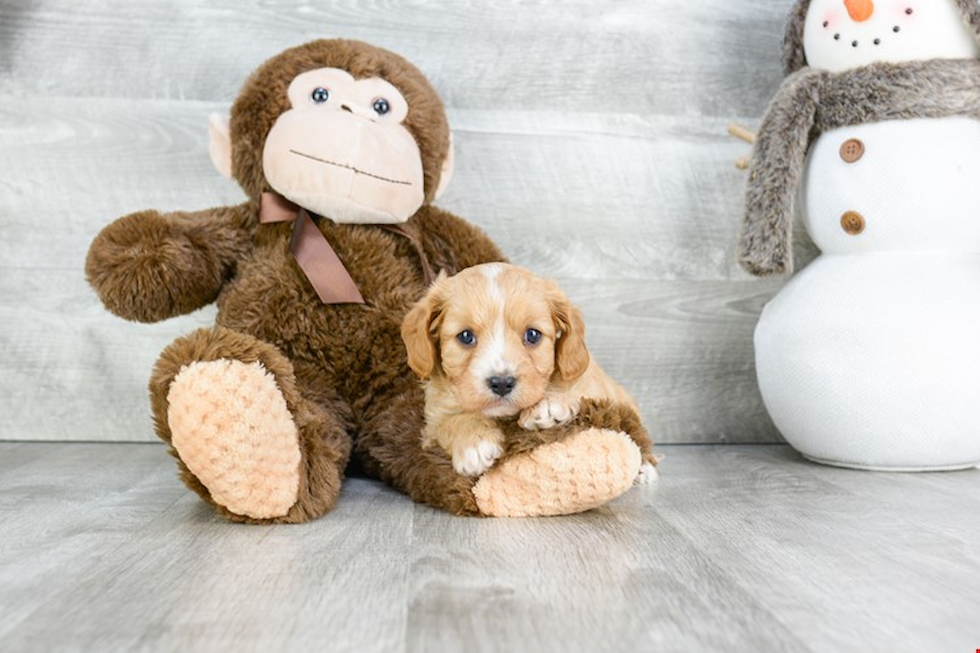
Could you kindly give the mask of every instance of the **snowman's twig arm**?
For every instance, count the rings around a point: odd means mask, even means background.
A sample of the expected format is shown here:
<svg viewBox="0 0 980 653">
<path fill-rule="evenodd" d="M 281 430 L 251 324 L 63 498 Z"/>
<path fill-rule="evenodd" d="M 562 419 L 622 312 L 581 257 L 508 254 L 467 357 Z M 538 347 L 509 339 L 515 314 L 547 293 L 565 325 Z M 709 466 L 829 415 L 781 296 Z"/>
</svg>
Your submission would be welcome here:
<svg viewBox="0 0 980 653">
<path fill-rule="evenodd" d="M 740 238 L 739 262 L 748 272 L 760 276 L 792 272 L 792 237 L 793 199 L 800 180 L 819 101 L 820 83 L 827 73 L 804 68 L 786 79 L 770 104 L 759 129 L 752 157 L 751 168 L 746 195 L 746 207 Z"/>
<path fill-rule="evenodd" d="M 754 144 L 756 141 L 756 134 L 743 126 L 733 123 L 728 126 L 727 130 L 729 134 L 742 140 L 750 144 Z"/>
<path fill-rule="evenodd" d="M 750 144 L 754 144 L 756 140 L 755 133 L 740 125 L 731 123 L 728 127 L 728 133 L 733 136 L 738 138 Z M 739 157 L 735 163 L 736 167 L 740 170 L 746 170 L 750 163 L 748 157 Z"/>
</svg>

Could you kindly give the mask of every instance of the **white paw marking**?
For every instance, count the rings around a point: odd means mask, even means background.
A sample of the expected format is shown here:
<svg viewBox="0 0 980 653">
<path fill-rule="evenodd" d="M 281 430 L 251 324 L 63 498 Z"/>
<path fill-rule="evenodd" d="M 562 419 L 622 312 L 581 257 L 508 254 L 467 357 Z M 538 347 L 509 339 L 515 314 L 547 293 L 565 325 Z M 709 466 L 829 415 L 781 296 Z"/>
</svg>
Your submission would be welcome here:
<svg viewBox="0 0 980 653">
<path fill-rule="evenodd" d="M 641 466 L 634 483 L 636 485 L 647 485 L 659 480 L 659 473 L 656 466 L 650 463 L 644 463 Z"/>
<path fill-rule="evenodd" d="M 503 450 L 498 444 L 490 440 L 480 440 L 477 445 L 454 451 L 452 456 L 454 469 L 461 475 L 470 476 L 479 476 L 489 469 L 502 454 Z"/>
<path fill-rule="evenodd" d="M 546 397 L 535 405 L 522 411 L 518 421 L 519 425 L 526 430 L 541 430 L 567 423 L 573 419 L 578 413 L 580 408 L 580 402 L 578 398 L 560 397 Z"/>
</svg>

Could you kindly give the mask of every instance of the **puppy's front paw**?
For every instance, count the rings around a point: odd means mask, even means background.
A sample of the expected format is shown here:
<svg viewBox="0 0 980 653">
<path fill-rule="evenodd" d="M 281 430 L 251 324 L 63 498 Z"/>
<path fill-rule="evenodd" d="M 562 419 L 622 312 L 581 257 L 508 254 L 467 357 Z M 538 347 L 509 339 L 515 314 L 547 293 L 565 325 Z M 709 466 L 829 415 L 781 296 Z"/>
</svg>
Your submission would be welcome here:
<svg viewBox="0 0 980 653">
<path fill-rule="evenodd" d="M 580 405 L 580 399 L 573 397 L 554 396 L 546 397 L 535 405 L 522 411 L 518 419 L 519 425 L 526 430 L 541 430 L 568 423 L 579 413 Z"/>
<path fill-rule="evenodd" d="M 467 447 L 461 447 L 454 449 L 452 457 L 454 469 L 461 475 L 474 477 L 481 475 L 490 468 L 503 453 L 502 447 L 494 441 L 484 439 L 478 441 L 475 445 Z"/>
</svg>

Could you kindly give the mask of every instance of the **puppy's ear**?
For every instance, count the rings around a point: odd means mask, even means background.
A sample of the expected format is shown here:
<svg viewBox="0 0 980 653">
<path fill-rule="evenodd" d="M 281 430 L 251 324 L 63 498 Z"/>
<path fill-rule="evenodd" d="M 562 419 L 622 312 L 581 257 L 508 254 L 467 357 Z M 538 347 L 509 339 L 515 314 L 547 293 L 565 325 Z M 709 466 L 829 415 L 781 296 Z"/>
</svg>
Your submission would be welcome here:
<svg viewBox="0 0 980 653">
<path fill-rule="evenodd" d="M 590 355 L 585 343 L 585 327 L 581 312 L 558 288 L 554 286 L 550 298 L 553 317 L 559 334 L 556 343 L 555 361 L 557 371 L 564 380 L 570 381 L 578 378 L 586 372 L 590 361 Z"/>
<path fill-rule="evenodd" d="M 439 363 L 438 342 L 438 327 L 444 303 L 443 283 L 446 278 L 445 272 L 441 272 L 438 278 L 425 295 L 409 312 L 402 323 L 401 334 L 407 350 L 409 367 L 419 376 L 424 379 L 432 375 Z"/>
</svg>

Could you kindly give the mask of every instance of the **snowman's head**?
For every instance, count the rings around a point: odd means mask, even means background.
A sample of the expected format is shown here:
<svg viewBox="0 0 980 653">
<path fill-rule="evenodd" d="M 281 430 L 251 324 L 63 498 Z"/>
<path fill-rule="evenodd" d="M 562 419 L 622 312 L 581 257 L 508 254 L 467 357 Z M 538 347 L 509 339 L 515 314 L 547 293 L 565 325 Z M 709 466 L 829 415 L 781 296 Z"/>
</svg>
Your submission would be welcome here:
<svg viewBox="0 0 980 653">
<path fill-rule="evenodd" d="M 977 0 L 800 0 L 788 26 L 784 55 L 788 73 L 805 65 L 837 72 L 877 62 L 897 62 L 934 59 L 980 58 L 980 7 Z"/>
</svg>

